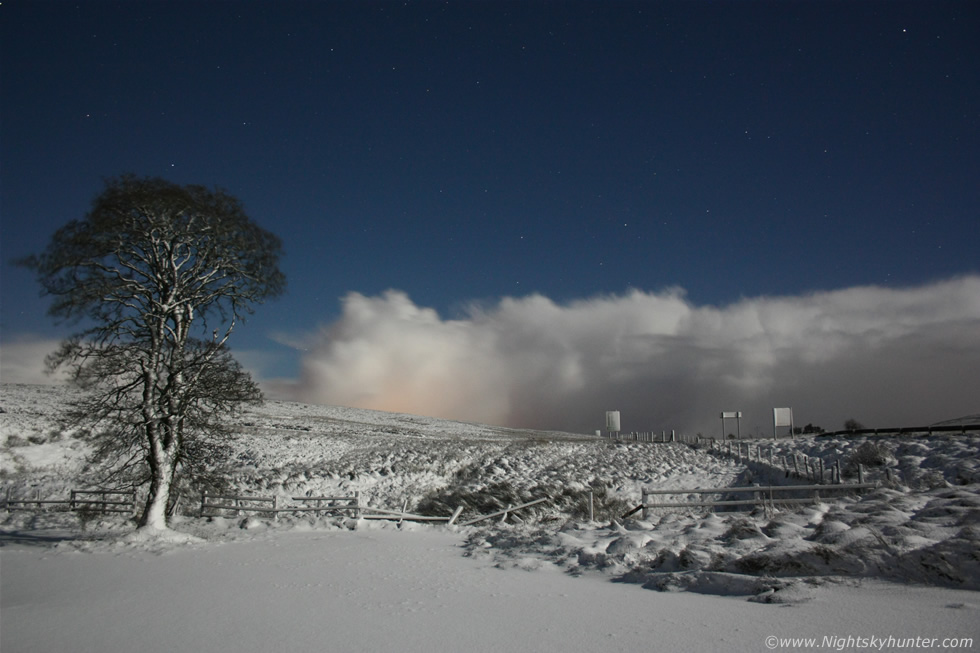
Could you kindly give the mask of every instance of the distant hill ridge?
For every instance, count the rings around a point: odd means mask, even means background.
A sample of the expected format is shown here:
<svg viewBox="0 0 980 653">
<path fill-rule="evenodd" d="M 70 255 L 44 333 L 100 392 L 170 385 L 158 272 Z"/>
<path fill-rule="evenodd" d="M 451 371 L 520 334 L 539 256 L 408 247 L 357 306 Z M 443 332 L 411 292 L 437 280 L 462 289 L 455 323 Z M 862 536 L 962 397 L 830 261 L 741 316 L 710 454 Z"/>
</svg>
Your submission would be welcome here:
<svg viewBox="0 0 980 653">
<path fill-rule="evenodd" d="M 934 423 L 930 426 L 954 426 L 966 424 L 980 424 L 980 413 Z"/>
</svg>

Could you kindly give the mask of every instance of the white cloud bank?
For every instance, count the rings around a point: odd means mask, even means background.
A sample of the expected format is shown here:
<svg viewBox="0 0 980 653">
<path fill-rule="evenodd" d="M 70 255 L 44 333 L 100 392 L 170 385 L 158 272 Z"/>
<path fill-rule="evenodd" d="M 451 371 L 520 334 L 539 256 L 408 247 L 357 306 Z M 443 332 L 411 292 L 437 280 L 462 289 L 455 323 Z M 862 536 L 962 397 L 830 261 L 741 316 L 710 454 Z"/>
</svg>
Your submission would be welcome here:
<svg viewBox="0 0 980 653">
<path fill-rule="evenodd" d="M 5 339 L 0 348 L 0 380 L 4 383 L 35 384 L 45 385 L 59 383 L 65 381 L 65 375 L 59 371 L 51 375 L 46 371 L 45 358 L 59 348 L 60 341 L 53 339 L 46 339 L 33 336 L 19 336 L 9 340 Z"/>
<path fill-rule="evenodd" d="M 493 306 L 471 306 L 461 319 L 444 320 L 435 311 L 415 305 L 406 294 L 393 290 L 373 298 L 352 292 L 343 299 L 342 317 L 319 332 L 303 361 L 302 377 L 294 388 L 297 400 L 405 412 L 504 425 L 590 432 L 603 426 L 605 410 L 621 410 L 623 431 L 678 430 L 720 435 L 720 410 L 743 410 L 742 432 L 770 434 L 772 407 L 793 406 L 797 426 L 811 422 L 832 431 L 852 416 L 868 426 L 922 425 L 980 411 L 980 276 L 969 276 L 913 288 L 860 287 L 795 297 L 751 298 L 723 307 L 695 306 L 677 289 L 590 298 L 561 305 L 539 295 L 503 299 Z"/>
</svg>

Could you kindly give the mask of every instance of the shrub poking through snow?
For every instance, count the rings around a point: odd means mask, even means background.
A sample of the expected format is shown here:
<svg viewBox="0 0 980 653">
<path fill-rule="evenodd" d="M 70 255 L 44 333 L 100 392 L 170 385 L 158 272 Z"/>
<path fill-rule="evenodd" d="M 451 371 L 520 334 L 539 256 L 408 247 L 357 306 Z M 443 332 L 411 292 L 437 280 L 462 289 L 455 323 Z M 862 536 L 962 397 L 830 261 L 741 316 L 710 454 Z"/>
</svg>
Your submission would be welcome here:
<svg viewBox="0 0 980 653">
<path fill-rule="evenodd" d="M 868 440 L 859 446 L 851 455 L 849 461 L 849 467 L 856 469 L 858 465 L 862 465 L 866 467 L 881 467 L 886 465 L 890 458 L 890 451 L 885 445 L 879 442 Z"/>
</svg>

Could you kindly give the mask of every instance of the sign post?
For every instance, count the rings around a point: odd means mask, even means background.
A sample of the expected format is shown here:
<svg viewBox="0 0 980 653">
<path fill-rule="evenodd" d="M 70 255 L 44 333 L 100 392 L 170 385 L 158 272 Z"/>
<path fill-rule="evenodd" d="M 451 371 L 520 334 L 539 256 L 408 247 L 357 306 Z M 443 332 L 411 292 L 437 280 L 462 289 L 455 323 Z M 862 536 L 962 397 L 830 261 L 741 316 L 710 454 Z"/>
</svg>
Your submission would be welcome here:
<svg viewBox="0 0 980 653">
<path fill-rule="evenodd" d="M 610 432 L 610 438 L 612 433 L 618 434 L 621 430 L 620 423 L 620 411 L 606 411 L 606 430 Z"/>
<path fill-rule="evenodd" d="M 736 419 L 737 431 L 736 439 L 740 440 L 740 419 L 742 416 L 742 412 L 738 411 L 721 412 L 722 428 L 722 441 L 724 441 L 726 437 L 725 430 L 726 432 L 725 423 L 725 419 Z"/>
<path fill-rule="evenodd" d="M 774 425 L 773 435 L 774 441 L 777 437 L 777 428 L 781 426 L 786 426 L 790 427 L 790 434 L 792 437 L 793 431 L 793 419 L 792 408 L 773 408 L 773 427 Z"/>
</svg>

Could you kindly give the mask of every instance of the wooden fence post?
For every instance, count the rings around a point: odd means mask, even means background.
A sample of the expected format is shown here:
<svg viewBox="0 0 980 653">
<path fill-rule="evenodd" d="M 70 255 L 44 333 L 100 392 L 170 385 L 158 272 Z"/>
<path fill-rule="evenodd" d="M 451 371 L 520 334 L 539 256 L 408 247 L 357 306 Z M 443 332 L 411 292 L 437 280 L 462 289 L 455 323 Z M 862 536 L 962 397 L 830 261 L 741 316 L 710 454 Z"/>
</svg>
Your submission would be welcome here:
<svg viewBox="0 0 980 653">
<path fill-rule="evenodd" d="M 589 500 L 589 522 L 595 522 L 594 513 L 594 491 L 590 490 L 588 494 Z"/>
<path fill-rule="evenodd" d="M 454 511 L 447 523 L 450 526 L 454 525 L 459 516 L 463 510 L 463 506 L 459 505 Z"/>
</svg>

